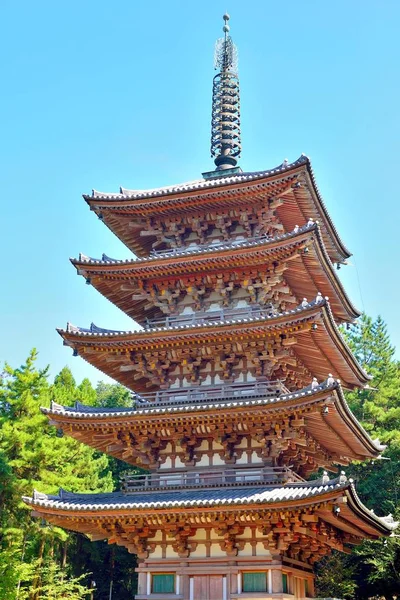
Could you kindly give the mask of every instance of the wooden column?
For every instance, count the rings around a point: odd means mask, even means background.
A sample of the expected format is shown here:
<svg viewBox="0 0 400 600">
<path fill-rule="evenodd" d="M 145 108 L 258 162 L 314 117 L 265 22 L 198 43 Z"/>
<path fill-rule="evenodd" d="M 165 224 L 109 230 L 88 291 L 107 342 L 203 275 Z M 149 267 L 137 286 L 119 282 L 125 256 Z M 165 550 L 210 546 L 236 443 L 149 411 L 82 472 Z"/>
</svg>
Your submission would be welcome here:
<svg viewBox="0 0 400 600">
<path fill-rule="evenodd" d="M 283 591 L 282 576 L 282 571 L 279 569 L 271 569 L 272 589 L 272 593 L 282 593 Z"/>
</svg>

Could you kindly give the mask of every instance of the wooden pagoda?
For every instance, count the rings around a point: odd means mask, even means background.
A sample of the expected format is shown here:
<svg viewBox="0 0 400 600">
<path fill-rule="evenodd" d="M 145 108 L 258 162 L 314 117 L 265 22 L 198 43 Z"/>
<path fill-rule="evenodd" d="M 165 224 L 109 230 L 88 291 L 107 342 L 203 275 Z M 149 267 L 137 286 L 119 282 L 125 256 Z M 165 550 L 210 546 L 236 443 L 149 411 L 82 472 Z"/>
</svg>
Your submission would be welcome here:
<svg viewBox="0 0 400 600">
<path fill-rule="evenodd" d="M 126 476 L 119 492 L 107 494 L 77 494 L 61 490 L 56 497 L 36 492 L 27 501 L 36 514 L 59 526 L 124 546 L 138 557 L 139 588 L 136 600 L 217 600 L 314 598 L 313 564 L 333 549 L 345 552 L 363 539 L 389 535 L 396 525 L 390 517 L 378 517 L 361 503 L 351 482 L 340 469 L 352 461 L 377 457 L 385 447 L 370 438 L 349 410 L 341 389 L 365 386 L 369 380 L 341 336 L 336 324 L 352 322 L 359 314 L 347 296 L 334 270 L 351 256 L 338 235 L 318 191 L 308 157 L 262 172 L 242 172 L 236 164 L 240 146 L 238 87 L 234 48 L 225 16 L 225 26 L 216 61 L 221 70 L 214 81 L 212 149 L 218 169 L 193 182 L 145 191 L 122 189 L 116 194 L 95 193 L 84 197 L 91 209 L 138 257 L 124 261 L 83 256 L 72 262 L 80 276 L 142 326 L 140 330 L 127 332 L 104 329 L 93 325 L 86 329 L 69 325 L 59 333 L 72 351 L 134 392 L 132 408 L 99 409 L 78 404 L 69 408 L 54 403 L 43 411 L 62 432 L 129 464 L 142 467 L 145 474 Z M 306 480 L 322 468 L 320 479 Z"/>
</svg>

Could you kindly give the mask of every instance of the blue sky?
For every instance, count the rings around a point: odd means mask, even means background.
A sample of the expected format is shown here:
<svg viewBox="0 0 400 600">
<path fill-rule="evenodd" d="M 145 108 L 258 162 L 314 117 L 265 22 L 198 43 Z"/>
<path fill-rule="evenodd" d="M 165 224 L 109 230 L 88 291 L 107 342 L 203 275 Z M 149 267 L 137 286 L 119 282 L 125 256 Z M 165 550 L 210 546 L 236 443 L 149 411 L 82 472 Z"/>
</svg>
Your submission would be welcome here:
<svg viewBox="0 0 400 600">
<path fill-rule="evenodd" d="M 221 35 L 222 15 L 226 8 L 231 16 L 231 33 L 239 49 L 243 150 L 240 164 L 244 170 L 266 169 L 278 165 L 286 158 L 293 161 L 303 152 L 311 157 L 320 189 L 343 240 L 354 254 L 350 265 L 339 272 L 353 301 L 373 317 L 380 313 L 387 322 L 393 343 L 400 347 L 399 301 L 399 191 L 397 179 L 400 161 L 399 34 L 400 4 L 397 0 L 305 1 L 272 2 L 235 0 L 191 2 L 172 0 L 147 2 L 88 0 L 17 2 L 5 0 L 0 4 L 0 48 L 2 59 L 0 168 L 2 276 L 0 358 L 18 366 L 34 345 L 39 350 L 40 365 L 51 364 L 52 375 L 68 364 L 79 382 L 86 375 L 94 382 L 106 378 L 64 347 L 54 328 L 70 322 L 84 326 L 92 322 L 110 328 L 132 328 L 132 321 L 77 276 L 67 257 L 81 253 L 129 258 L 130 253 L 88 209 L 80 194 L 92 190 L 117 191 L 120 185 L 130 188 L 149 188 L 198 178 L 202 172 L 213 169 L 209 151 L 214 40 Z"/>
</svg>

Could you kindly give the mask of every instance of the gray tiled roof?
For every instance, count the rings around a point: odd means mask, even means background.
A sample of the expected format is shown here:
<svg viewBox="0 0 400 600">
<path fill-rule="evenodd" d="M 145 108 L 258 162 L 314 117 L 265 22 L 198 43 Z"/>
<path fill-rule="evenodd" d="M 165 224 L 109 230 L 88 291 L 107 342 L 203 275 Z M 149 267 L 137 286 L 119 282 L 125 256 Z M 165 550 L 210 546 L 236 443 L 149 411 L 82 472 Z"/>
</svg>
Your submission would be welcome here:
<svg viewBox="0 0 400 600">
<path fill-rule="evenodd" d="M 309 387 L 274 397 L 252 399 L 250 395 L 246 398 L 237 399 L 233 398 L 219 401 L 207 401 L 193 402 L 186 404 L 181 403 L 166 405 L 149 404 L 148 406 L 141 404 L 131 408 L 127 407 L 103 408 L 86 406 L 76 401 L 75 407 L 65 407 L 52 401 L 50 408 L 41 407 L 42 413 L 50 415 L 59 415 L 81 419 L 92 419 L 105 420 L 114 417 L 122 417 L 132 415 L 142 415 L 167 414 L 178 415 L 199 410 L 206 411 L 223 410 L 234 407 L 243 407 L 244 409 L 249 407 L 273 405 L 278 406 L 281 402 L 299 399 L 299 400 L 311 398 L 324 390 L 335 390 L 338 400 L 338 404 L 347 416 L 354 424 L 367 445 L 376 453 L 382 452 L 387 448 L 377 439 L 373 440 L 356 419 L 349 409 L 340 384 L 337 380 L 331 386 L 325 381 L 313 389 Z"/>
<path fill-rule="evenodd" d="M 321 307 L 329 305 L 327 299 L 323 299 L 318 304 L 314 301 L 308 303 L 306 307 L 300 305 L 295 308 L 275 314 L 256 314 L 253 316 L 236 317 L 232 319 L 225 319 L 222 321 L 207 321 L 203 323 L 173 324 L 167 326 L 153 327 L 149 330 L 132 330 L 124 331 L 108 329 L 100 327 L 92 323 L 90 328 L 85 328 L 68 323 L 67 325 L 66 332 L 84 336 L 114 336 L 135 334 L 137 336 L 143 335 L 145 337 L 159 331 L 183 330 L 196 329 L 204 329 L 214 327 L 217 325 L 221 328 L 237 323 L 249 323 L 261 321 L 269 321 L 273 322 L 285 316 L 292 316 L 298 314 L 300 317 L 306 314 L 317 306 Z"/>
<path fill-rule="evenodd" d="M 327 253 L 320 230 L 319 224 L 316 222 L 309 225 L 307 224 L 299 228 L 297 232 L 292 231 L 271 237 L 261 236 L 257 240 L 245 239 L 239 242 L 222 244 L 218 246 L 208 245 L 200 245 L 196 248 L 180 249 L 177 255 L 180 258 L 186 256 L 209 254 L 226 250 L 232 251 L 232 249 L 250 248 L 255 247 L 262 246 L 266 247 L 280 241 L 294 239 L 294 240 L 306 231 L 316 231 L 326 259 L 332 265 L 332 263 Z M 112 259 L 103 253 L 101 259 L 88 256 L 80 253 L 79 260 L 72 258 L 70 259 L 73 264 L 77 263 L 100 264 L 144 264 L 148 262 L 157 261 L 164 259 L 169 259 L 175 256 L 170 254 L 157 254 L 146 257 L 126 259 Z"/>
<path fill-rule="evenodd" d="M 37 505 L 69 510 L 87 510 L 157 508 L 192 506 L 206 506 L 234 504 L 269 504 L 306 498 L 314 498 L 337 489 L 344 489 L 349 485 L 344 477 L 341 482 L 336 479 L 325 484 L 316 485 L 312 482 L 303 484 L 291 484 L 281 487 L 264 486 L 246 487 L 241 489 L 225 487 L 220 489 L 187 489 L 168 491 L 137 492 L 129 495 L 119 492 L 100 494 L 76 494 L 62 490 L 57 496 L 48 495 L 35 492 L 33 498 L 28 500 L 32 503 Z"/>
<path fill-rule="evenodd" d="M 190 490 L 141 492 L 126 495 L 120 492 L 101 494 L 76 494 L 60 489 L 58 496 L 49 495 L 34 491 L 32 498 L 22 497 L 26 503 L 38 507 L 71 511 L 86 511 L 159 509 L 179 507 L 193 508 L 259 504 L 273 507 L 275 503 L 288 503 L 296 506 L 299 500 L 309 500 L 311 504 L 323 500 L 324 496 L 335 491 L 342 495 L 347 495 L 348 501 L 359 517 L 370 522 L 380 529 L 383 533 L 388 534 L 398 526 L 391 515 L 384 517 L 379 517 L 363 505 L 357 495 L 351 479 L 347 480 L 346 475 L 342 474 L 337 478 L 331 481 L 325 475 L 321 480 L 304 483 L 291 484 L 281 487 L 255 487 Z"/>
<path fill-rule="evenodd" d="M 231 174 L 216 178 L 208 179 L 199 179 L 188 182 L 144 190 L 134 190 L 121 187 L 119 193 L 107 193 L 93 190 L 91 198 L 119 200 L 147 198 L 160 195 L 165 195 L 187 191 L 192 191 L 202 189 L 213 188 L 234 183 L 241 183 L 261 179 L 268 176 L 287 172 L 301 165 L 307 165 L 311 163 L 308 157 L 302 154 L 298 159 L 291 163 L 285 162 L 275 168 L 267 170 L 252 172 L 244 172 L 235 174 Z M 85 194 L 84 198 L 89 198 Z"/>
<path fill-rule="evenodd" d="M 341 391 L 340 384 L 337 382 L 329 386 L 324 382 L 317 387 L 311 390 L 311 386 L 289 393 L 273 397 L 251 399 L 251 394 L 249 393 L 247 398 L 229 398 L 218 401 L 206 401 L 202 400 L 198 402 L 193 401 L 189 404 L 178 403 L 175 405 L 157 405 L 157 403 L 141 404 L 133 408 L 128 407 L 102 408 L 89 406 L 76 402 L 74 407 L 65 407 L 52 401 L 50 408 L 41 408 L 42 412 L 46 414 L 62 414 L 66 416 L 72 416 L 80 418 L 108 418 L 111 416 L 126 416 L 130 414 L 148 414 L 176 412 L 186 412 L 196 410 L 222 409 L 235 406 L 243 407 L 260 405 L 277 404 L 280 402 L 299 398 L 310 397 L 317 394 L 323 390 L 332 390 L 336 389 Z"/>
<path fill-rule="evenodd" d="M 145 200 L 150 198 L 159 197 L 168 199 L 168 195 L 184 192 L 199 191 L 221 187 L 235 183 L 257 182 L 257 180 L 276 175 L 289 176 L 291 171 L 301 166 L 305 166 L 311 180 L 313 188 L 327 223 L 328 227 L 336 238 L 336 243 L 344 258 L 348 258 L 351 254 L 342 241 L 332 220 L 326 208 L 326 206 L 318 188 L 310 160 L 306 155 L 302 154 L 298 159 L 291 163 L 285 161 L 280 165 L 272 169 L 253 172 L 248 172 L 225 176 L 213 179 L 201 179 L 189 182 L 145 190 L 133 190 L 120 187 L 120 193 L 109 193 L 93 190 L 91 196 L 84 194 L 83 197 L 89 202 L 98 200 L 103 209 L 107 208 L 111 208 L 120 201 L 123 202 L 127 200 Z M 105 203 L 101 203 L 102 199 Z"/>
<path fill-rule="evenodd" d="M 327 318 L 327 322 L 333 331 L 337 341 L 343 347 L 345 352 L 355 367 L 359 375 L 367 381 L 371 378 L 359 363 L 341 334 L 339 329 L 335 321 L 327 298 L 318 302 L 312 301 L 304 309 L 301 305 L 293 309 L 275 315 L 271 315 L 248 317 L 241 319 L 227 320 L 223 321 L 181 325 L 172 325 L 165 327 L 155 327 L 150 330 L 130 331 L 122 332 L 104 329 L 94 326 L 97 331 L 86 328 L 82 328 L 67 322 L 67 330 L 57 329 L 58 333 L 63 337 L 67 334 L 75 336 L 79 339 L 85 337 L 100 337 L 104 336 L 109 337 L 117 337 L 122 335 L 128 337 L 133 335 L 137 341 L 143 338 L 151 338 L 156 332 L 180 331 L 183 335 L 185 330 L 189 331 L 194 329 L 206 331 L 216 325 L 218 325 L 220 331 L 233 324 L 250 323 L 258 323 L 264 321 L 269 322 L 273 325 L 277 321 L 284 316 L 290 318 L 307 318 L 307 313 L 312 311 L 317 306 L 321 308 L 321 313 Z"/>
</svg>

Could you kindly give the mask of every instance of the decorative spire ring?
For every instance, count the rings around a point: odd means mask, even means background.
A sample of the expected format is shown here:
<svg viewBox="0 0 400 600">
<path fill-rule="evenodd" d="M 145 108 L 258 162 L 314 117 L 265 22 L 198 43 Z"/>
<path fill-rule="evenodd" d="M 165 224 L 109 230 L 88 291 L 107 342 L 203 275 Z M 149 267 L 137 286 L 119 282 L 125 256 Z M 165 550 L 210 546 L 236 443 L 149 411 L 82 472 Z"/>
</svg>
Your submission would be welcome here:
<svg viewBox="0 0 400 600">
<path fill-rule="evenodd" d="M 240 127 L 240 103 L 238 69 L 238 56 L 237 49 L 229 34 L 230 29 L 228 22 L 230 17 L 225 13 L 223 17 L 225 23 L 223 28 L 224 36 L 216 41 L 214 60 L 214 68 L 220 70 L 213 80 L 212 121 L 211 148 L 211 155 L 215 158 L 216 170 L 230 169 L 236 166 L 241 150 Z"/>
</svg>

